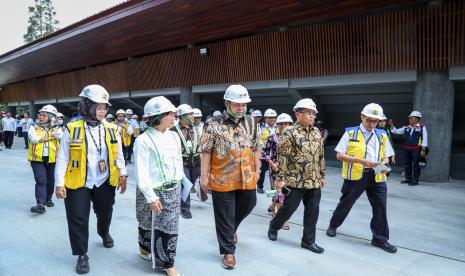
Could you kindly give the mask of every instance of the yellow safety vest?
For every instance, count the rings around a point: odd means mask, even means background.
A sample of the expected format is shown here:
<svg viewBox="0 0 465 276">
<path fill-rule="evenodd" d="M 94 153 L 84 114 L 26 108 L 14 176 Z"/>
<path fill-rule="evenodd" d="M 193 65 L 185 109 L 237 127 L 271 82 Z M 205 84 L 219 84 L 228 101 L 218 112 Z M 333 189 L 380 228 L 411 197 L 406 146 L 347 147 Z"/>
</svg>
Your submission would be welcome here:
<svg viewBox="0 0 465 276">
<path fill-rule="evenodd" d="M 124 147 L 129 147 L 131 143 L 131 135 L 129 135 L 128 136 L 127 131 L 129 127 L 129 125 L 126 121 L 123 125 L 124 126 L 120 126 L 119 123 L 117 124 L 121 130 L 120 132 L 121 140 L 122 138 L 122 143 Z"/>
<path fill-rule="evenodd" d="M 267 143 L 266 142 L 268 138 L 271 134 L 270 130 L 266 127 L 262 128 L 263 130 L 263 132 L 261 136 L 261 139 L 263 143 Z"/>
<path fill-rule="evenodd" d="M 36 144 L 32 143 L 29 139 L 28 154 L 28 161 L 42 162 L 43 153 L 45 146 L 45 142 L 39 142 Z M 56 163 L 56 154 L 59 149 L 59 140 L 52 140 L 47 142 L 49 150 L 49 156 L 48 163 Z M 38 126 L 33 126 L 39 139 L 46 137 L 52 137 L 52 129 L 48 130 L 42 127 Z"/>
<path fill-rule="evenodd" d="M 66 126 L 70 134 L 69 147 L 69 161 L 64 182 L 66 188 L 73 189 L 77 189 L 85 186 L 87 175 L 87 149 L 86 138 L 83 119 L 78 121 L 70 123 Z M 118 146 L 116 126 L 107 123 L 103 123 L 105 134 L 105 142 L 107 147 L 108 159 L 107 170 L 108 168 L 110 177 L 109 181 L 111 186 L 118 186 L 119 183 L 120 171 L 116 164 L 118 150 Z"/>
<path fill-rule="evenodd" d="M 366 158 L 366 145 L 365 139 L 360 127 L 354 127 L 346 129 L 349 135 L 349 141 L 348 148 L 346 154 L 353 157 L 360 158 Z M 363 165 L 358 163 L 351 163 L 343 161 L 342 176 L 344 179 L 351 180 L 361 180 L 363 173 Z M 383 130 L 375 129 L 374 135 L 372 139 L 379 139 L 379 145 L 377 153 L 378 161 L 382 161 L 384 157 L 385 148 L 387 140 L 387 136 Z M 375 180 L 377 183 L 386 181 L 386 175 L 379 173 L 375 175 Z"/>
</svg>

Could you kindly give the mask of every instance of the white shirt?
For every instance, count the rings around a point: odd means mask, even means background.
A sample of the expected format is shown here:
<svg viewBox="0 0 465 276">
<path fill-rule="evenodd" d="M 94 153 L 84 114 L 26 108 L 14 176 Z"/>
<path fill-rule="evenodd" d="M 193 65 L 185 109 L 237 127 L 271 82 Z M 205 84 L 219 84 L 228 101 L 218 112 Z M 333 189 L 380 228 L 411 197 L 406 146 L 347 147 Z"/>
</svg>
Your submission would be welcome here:
<svg viewBox="0 0 465 276">
<path fill-rule="evenodd" d="M 421 130 L 421 126 L 418 122 L 416 126 L 415 124 L 414 130 L 410 132 L 410 136 L 411 135 L 415 132 L 419 132 L 423 131 L 422 136 L 422 147 L 426 147 L 428 146 L 427 131 L 426 127 L 424 125 L 422 129 Z M 396 134 L 403 135 L 405 131 L 406 127 L 407 126 L 404 126 L 398 129 L 394 127 L 390 129 L 393 134 Z M 408 128 L 412 128 L 409 124 Z"/>
<path fill-rule="evenodd" d="M 139 188 L 149 203 L 153 202 L 158 199 L 156 194 L 154 188 L 161 186 L 165 180 L 163 178 L 158 165 L 154 143 L 162 161 L 161 165 L 167 181 L 181 181 L 184 175 L 183 168 L 183 163 L 180 138 L 174 131 L 167 130 L 163 133 L 153 128 L 150 128 L 140 136 L 139 136 L 134 145 L 135 169 L 136 180 Z"/>
<path fill-rule="evenodd" d="M 19 126 L 22 127 L 22 132 L 28 132 L 28 131 L 30 127 L 33 123 L 33 120 L 30 118 L 24 118 L 20 120 Z"/>
<path fill-rule="evenodd" d="M 105 132 L 103 125 L 100 125 L 96 127 L 87 127 L 87 124 L 84 124 L 85 132 L 85 136 L 87 147 L 87 176 L 85 186 L 90 189 L 101 186 L 109 177 L 108 150 L 106 145 Z M 66 129 L 61 138 L 60 143 L 60 149 L 57 156 L 55 171 L 55 186 L 64 186 L 64 180 L 70 157 L 69 146 L 70 135 L 68 129 Z M 120 136 L 117 133 L 118 150 L 116 160 L 116 164 L 120 171 L 120 175 L 127 175 Z M 102 173 L 100 172 L 98 162 L 101 158 L 105 161 L 107 170 Z M 99 130 L 100 128 L 101 140 L 101 156 L 99 153 L 95 144 L 90 135 L 91 132 L 99 148 Z"/>
<path fill-rule="evenodd" d="M 9 118 L 6 117 L 2 119 L 3 132 L 4 131 L 16 131 L 17 125 L 16 119 L 15 119 L 11 117 Z"/>
<path fill-rule="evenodd" d="M 368 142 L 366 151 L 366 155 L 365 159 L 376 162 L 379 161 L 378 151 L 380 144 L 379 140 L 375 133 L 375 130 L 370 131 L 366 130 L 362 124 L 360 124 L 360 129 L 364 137 L 365 141 L 372 135 L 373 135 Z M 342 154 L 346 154 L 350 138 L 349 133 L 346 131 L 339 142 L 335 149 L 335 151 Z M 384 156 L 386 157 L 390 157 L 394 155 L 394 151 L 390 143 L 389 139 L 386 139 L 386 142 Z M 382 135 L 386 135 L 384 132 Z"/>
<path fill-rule="evenodd" d="M 276 125 L 272 126 L 269 126 L 267 123 L 265 127 L 266 128 L 268 129 L 270 133 L 269 134 L 270 136 L 275 134 L 276 132 Z"/>
<path fill-rule="evenodd" d="M 198 131 L 200 137 L 202 135 L 203 131 L 204 124 L 203 122 L 199 122 L 201 123 L 197 126 L 196 127 Z"/>
<path fill-rule="evenodd" d="M 40 141 L 41 137 L 38 136 L 35 127 L 30 127 L 28 131 L 28 139 L 34 144 L 38 144 Z M 63 133 L 61 129 L 53 129 L 52 132 L 52 136 L 57 138 L 58 140 L 62 138 Z M 42 156 L 49 156 L 49 142 L 47 141 L 48 142 L 44 142 L 44 147 Z"/>
<path fill-rule="evenodd" d="M 137 120 L 133 119 L 129 120 L 127 120 L 127 121 L 133 129 L 138 129 L 140 128 L 138 123 Z"/>
</svg>

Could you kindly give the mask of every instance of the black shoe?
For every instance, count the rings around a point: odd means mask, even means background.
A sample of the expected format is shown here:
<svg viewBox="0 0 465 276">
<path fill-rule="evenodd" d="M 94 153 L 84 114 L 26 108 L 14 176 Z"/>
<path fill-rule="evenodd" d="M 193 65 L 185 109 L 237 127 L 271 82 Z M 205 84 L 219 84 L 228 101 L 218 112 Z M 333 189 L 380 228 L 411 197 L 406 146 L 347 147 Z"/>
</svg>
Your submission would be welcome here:
<svg viewBox="0 0 465 276">
<path fill-rule="evenodd" d="M 412 181 L 406 179 L 399 182 L 402 184 L 410 184 L 411 182 Z"/>
<path fill-rule="evenodd" d="M 412 182 L 408 183 L 408 186 L 414 186 L 418 185 L 418 182 Z"/>
<path fill-rule="evenodd" d="M 278 231 L 271 228 L 271 222 L 270 220 L 270 225 L 268 231 L 268 237 L 271 241 L 275 241 L 277 240 L 278 232 Z"/>
<path fill-rule="evenodd" d="M 319 246 L 315 243 L 310 244 L 310 245 L 303 243 L 301 243 L 301 247 L 309 250 L 313 252 L 318 254 L 322 254 L 324 252 L 324 248 L 323 248 Z"/>
<path fill-rule="evenodd" d="M 52 200 L 48 200 L 50 201 L 47 201 L 45 205 L 48 207 L 54 207 L 54 202 L 53 204 Z"/>
<path fill-rule="evenodd" d="M 31 207 L 30 211 L 34 213 L 37 213 L 42 214 L 46 213 L 46 209 L 45 209 L 44 205 L 40 204 L 38 204 L 36 205 L 32 207 Z"/>
<path fill-rule="evenodd" d="M 336 227 L 329 226 L 326 232 L 326 235 L 330 237 L 335 237 L 336 235 Z"/>
<path fill-rule="evenodd" d="M 264 192 L 263 188 L 257 188 L 257 193 L 263 194 Z"/>
<path fill-rule="evenodd" d="M 86 255 L 82 255 L 78 257 L 76 268 L 76 272 L 79 274 L 84 274 L 88 273 L 90 269 L 89 267 L 89 263 L 88 256 Z"/>
<path fill-rule="evenodd" d="M 114 241 L 110 235 L 111 234 L 108 234 L 103 237 L 102 236 L 103 246 L 106 248 L 110 248 L 114 247 Z"/>
<path fill-rule="evenodd" d="M 181 216 L 185 219 L 191 219 L 192 217 L 192 215 L 190 211 L 185 211 L 187 212 L 181 212 Z"/>
<path fill-rule="evenodd" d="M 397 252 L 397 248 L 386 241 L 384 242 L 379 242 L 371 241 L 371 245 L 377 247 L 378 247 L 389 253 L 395 253 Z"/>
</svg>

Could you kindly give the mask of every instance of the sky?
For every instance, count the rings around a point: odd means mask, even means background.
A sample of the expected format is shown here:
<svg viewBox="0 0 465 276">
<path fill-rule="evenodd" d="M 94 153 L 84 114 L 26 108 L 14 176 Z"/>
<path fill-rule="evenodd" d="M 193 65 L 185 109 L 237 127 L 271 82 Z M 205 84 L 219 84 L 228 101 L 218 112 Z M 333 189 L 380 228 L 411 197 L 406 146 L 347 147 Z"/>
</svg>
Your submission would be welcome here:
<svg viewBox="0 0 465 276">
<path fill-rule="evenodd" d="M 26 32 L 28 22 L 28 6 L 32 6 L 34 4 L 34 0 L 0 0 L 0 55 L 23 45 L 24 45 L 23 36 Z M 52 0 L 56 13 L 56 19 L 60 21 L 59 27 L 62 28 L 101 11 L 125 1 L 123 0 Z"/>
</svg>

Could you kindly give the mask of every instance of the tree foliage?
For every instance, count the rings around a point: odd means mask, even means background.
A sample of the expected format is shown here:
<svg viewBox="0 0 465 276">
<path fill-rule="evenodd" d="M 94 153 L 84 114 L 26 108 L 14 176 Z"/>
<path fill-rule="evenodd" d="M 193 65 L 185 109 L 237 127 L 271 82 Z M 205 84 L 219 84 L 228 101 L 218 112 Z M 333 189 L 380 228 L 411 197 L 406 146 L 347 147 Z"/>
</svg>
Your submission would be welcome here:
<svg viewBox="0 0 465 276">
<path fill-rule="evenodd" d="M 52 0 L 35 0 L 35 6 L 28 6 L 28 11 L 29 15 L 27 31 L 23 37 L 25 42 L 28 43 L 43 37 L 58 30 L 59 21 L 55 19 L 56 14 L 55 10 L 53 6 Z"/>
</svg>

